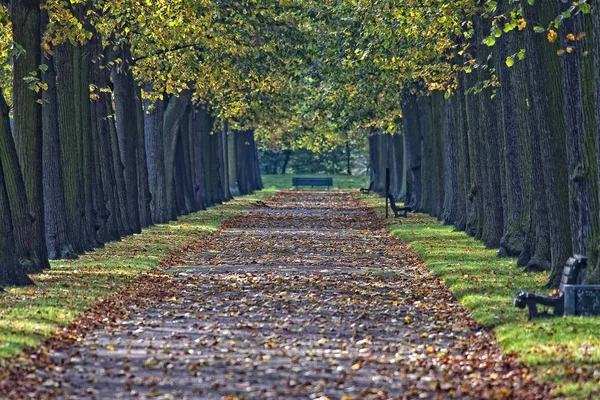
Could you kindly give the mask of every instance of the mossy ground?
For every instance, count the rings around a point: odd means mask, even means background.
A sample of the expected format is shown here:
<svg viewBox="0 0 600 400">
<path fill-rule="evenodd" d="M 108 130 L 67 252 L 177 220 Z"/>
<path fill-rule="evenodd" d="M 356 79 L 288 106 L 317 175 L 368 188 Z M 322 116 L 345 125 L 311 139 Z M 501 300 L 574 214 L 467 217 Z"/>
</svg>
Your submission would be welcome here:
<svg viewBox="0 0 600 400">
<path fill-rule="evenodd" d="M 74 260 L 59 260 L 51 262 L 51 269 L 32 277 L 36 286 L 20 288 L 6 288 L 6 292 L 0 296 L 0 358 L 12 357 L 28 347 L 34 346 L 55 333 L 91 307 L 99 298 L 116 292 L 141 273 L 158 266 L 161 259 L 193 242 L 203 235 L 209 234 L 218 228 L 221 222 L 247 208 L 250 202 L 263 199 L 271 195 L 274 191 L 264 190 L 253 195 L 240 197 L 230 202 L 182 217 L 168 224 L 154 226 L 144 229 L 142 233 L 125 238 L 118 242 L 107 243 L 105 247 L 85 254 Z"/>
<path fill-rule="evenodd" d="M 463 305 L 472 312 L 473 318 L 483 325 L 493 327 L 499 344 L 504 351 L 516 353 L 521 361 L 543 379 L 556 384 L 556 396 L 577 399 L 600 398 L 600 317 L 576 317 L 544 319 L 527 322 L 527 312 L 512 306 L 511 299 L 518 289 L 546 292 L 543 287 L 547 280 L 547 273 L 526 273 L 516 265 L 516 259 L 497 259 L 497 250 L 489 250 L 480 242 L 424 214 L 410 214 L 407 219 L 390 219 L 390 232 L 409 245 L 450 288 Z M 384 199 L 372 196 L 363 196 L 364 200 L 369 203 L 383 216 L 384 212 Z"/>
</svg>

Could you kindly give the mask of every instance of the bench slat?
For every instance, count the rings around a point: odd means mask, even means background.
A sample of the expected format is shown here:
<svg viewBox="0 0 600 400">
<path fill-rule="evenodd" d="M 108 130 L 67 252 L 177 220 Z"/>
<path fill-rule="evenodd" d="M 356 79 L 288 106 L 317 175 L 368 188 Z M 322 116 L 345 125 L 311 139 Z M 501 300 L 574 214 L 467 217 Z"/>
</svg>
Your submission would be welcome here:
<svg viewBox="0 0 600 400">
<path fill-rule="evenodd" d="M 333 186 L 333 179 L 330 177 L 316 178 L 302 177 L 297 178 L 292 178 L 292 185 L 295 186 Z"/>
</svg>

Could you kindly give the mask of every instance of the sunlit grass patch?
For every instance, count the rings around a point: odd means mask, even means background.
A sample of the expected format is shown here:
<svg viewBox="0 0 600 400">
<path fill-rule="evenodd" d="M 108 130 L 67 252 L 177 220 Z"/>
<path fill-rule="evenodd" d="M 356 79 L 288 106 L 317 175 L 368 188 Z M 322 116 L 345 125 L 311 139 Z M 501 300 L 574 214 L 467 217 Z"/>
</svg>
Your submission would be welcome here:
<svg viewBox="0 0 600 400">
<path fill-rule="evenodd" d="M 263 175 L 262 176 L 264 188 L 268 190 L 288 190 L 293 189 L 292 184 L 292 177 L 298 176 L 299 177 L 322 177 L 326 175 Z M 333 180 L 333 189 L 358 189 L 364 187 L 368 187 L 368 176 L 364 175 L 357 176 L 341 175 L 327 175 L 328 176 L 332 176 Z M 318 188 L 322 190 L 327 188 Z"/>
<path fill-rule="evenodd" d="M 463 306 L 470 310 L 474 319 L 483 325 L 494 327 L 498 343 L 505 352 L 517 354 L 520 360 L 543 379 L 555 383 L 557 396 L 576 399 L 600 398 L 600 317 L 576 317 L 544 319 L 527 322 L 527 311 L 512 306 L 511 299 L 518 289 L 546 292 L 543 287 L 547 280 L 547 273 L 526 273 L 516 265 L 516 259 L 497 259 L 497 250 L 489 250 L 480 242 L 424 214 L 409 214 L 408 219 L 389 219 L 391 233 L 406 242 L 449 287 Z M 371 196 L 364 198 L 369 205 L 373 206 L 380 215 L 384 215 L 384 199 Z"/>
<path fill-rule="evenodd" d="M 59 260 L 51 262 L 51 269 L 40 274 L 31 276 L 36 286 L 20 288 L 6 288 L 6 293 L 0 296 L 0 358 L 12 357 L 24 349 L 39 344 L 44 338 L 52 335 L 94 305 L 99 298 L 116 292 L 141 273 L 158 266 L 160 260 L 175 250 L 182 248 L 197 239 L 218 229 L 222 221 L 248 208 L 250 202 L 264 199 L 274 193 L 268 190 L 241 197 L 222 205 L 181 217 L 176 221 L 147 228 L 141 233 L 124 238 L 120 241 L 108 243 L 102 248 L 85 254 L 74 260 Z"/>
</svg>

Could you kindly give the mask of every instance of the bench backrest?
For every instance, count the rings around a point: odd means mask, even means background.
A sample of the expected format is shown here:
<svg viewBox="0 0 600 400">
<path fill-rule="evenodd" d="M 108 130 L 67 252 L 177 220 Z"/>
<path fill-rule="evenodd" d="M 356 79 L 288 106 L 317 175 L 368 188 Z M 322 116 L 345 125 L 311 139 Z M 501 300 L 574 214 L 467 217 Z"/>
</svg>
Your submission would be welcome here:
<svg viewBox="0 0 600 400">
<path fill-rule="evenodd" d="M 574 255 L 568 259 L 566 264 L 563 269 L 563 272 L 559 289 L 560 293 L 564 291 L 564 285 L 573 285 L 578 283 L 578 279 L 580 274 L 587 266 L 587 257 L 579 255 Z"/>
<path fill-rule="evenodd" d="M 292 185 L 295 186 L 333 186 L 333 179 L 330 177 L 293 177 L 292 180 Z"/>
</svg>

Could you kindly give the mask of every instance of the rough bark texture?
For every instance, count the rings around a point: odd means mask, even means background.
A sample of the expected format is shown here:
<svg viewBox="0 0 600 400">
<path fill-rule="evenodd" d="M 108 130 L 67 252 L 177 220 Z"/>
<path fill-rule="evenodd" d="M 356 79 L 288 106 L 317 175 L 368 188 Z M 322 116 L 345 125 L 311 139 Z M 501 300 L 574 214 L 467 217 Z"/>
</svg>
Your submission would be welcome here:
<svg viewBox="0 0 600 400">
<path fill-rule="evenodd" d="M 127 47 L 119 54 L 122 60 L 113 70 L 112 76 L 114 97 L 116 128 L 119 141 L 120 156 L 124 169 L 124 177 L 126 193 L 126 213 L 131 229 L 135 234 L 141 231 L 139 207 L 139 198 L 136 146 L 137 148 L 137 132 L 138 126 L 137 119 L 138 115 L 136 98 L 138 90 L 129 66 L 131 55 Z"/>
<path fill-rule="evenodd" d="M 48 68 L 42 75 L 43 81 L 49 86 L 43 93 L 42 121 L 43 135 L 42 161 L 43 167 L 44 214 L 47 254 L 50 259 L 75 258 L 77 254 L 72 244 L 67 224 L 61 163 L 59 129 L 58 119 L 56 75 L 53 56 L 45 54 L 44 61 Z M 45 22 L 49 18 L 45 10 L 42 15 Z"/>
<path fill-rule="evenodd" d="M 596 105 L 600 105 L 600 13 L 593 11 L 591 16 L 593 25 L 593 59 L 594 65 L 593 72 L 594 70 L 593 80 L 595 89 L 594 94 L 594 98 Z M 587 281 L 594 283 L 600 283 L 600 257 L 596 256 L 597 260 L 595 264 L 591 264 L 587 272 Z M 597 155 L 600 155 L 600 107 L 596 106 L 594 115 L 596 123 L 595 129 L 596 147 Z M 598 181 L 597 185 L 600 186 L 600 157 L 596 156 L 596 163 L 598 174 Z M 591 0 L 593 10 L 600 10 L 600 0 Z M 600 213 L 596 212 L 593 224 L 596 228 L 600 225 Z M 592 238 L 593 243 L 598 243 L 598 236 Z M 597 247 L 593 250 L 597 250 Z M 597 197 L 597 189 L 596 194 Z"/>
<path fill-rule="evenodd" d="M 421 155 L 420 132 L 417 118 L 416 99 L 412 96 L 407 96 L 402 104 L 403 122 L 403 132 L 405 136 L 405 143 L 408 160 L 409 169 L 407 172 L 408 181 L 407 196 L 406 202 L 409 207 L 416 210 L 421 201 Z"/>
<path fill-rule="evenodd" d="M 566 159 L 562 96 L 560 80 L 560 62 L 556 54 L 558 47 L 557 43 L 550 45 L 542 35 L 533 35 L 528 42 L 529 46 L 527 59 L 529 64 L 530 79 L 533 88 L 532 105 L 533 128 L 537 136 L 539 148 L 533 150 L 540 152 L 545 194 L 547 199 L 550 234 L 551 260 L 552 268 L 548 286 L 557 286 L 560 280 L 562 269 L 566 260 L 572 253 L 569 214 L 568 192 L 563 189 L 569 186 L 566 168 L 555 168 L 556 165 L 566 165 Z M 543 5 L 536 3 L 533 7 L 525 7 L 527 18 L 546 24 L 553 20 L 559 11 L 555 4 Z"/>
<path fill-rule="evenodd" d="M 9 201 L 5 176 L 7 175 L 4 169 L 4 164 L 14 162 L 6 158 L 6 152 L 0 149 L 0 283 L 8 285 L 27 285 L 33 283 L 26 274 L 18 255 L 16 251 L 18 249 L 14 234 L 12 212 L 12 207 Z M 9 108 L 1 92 L 0 93 L 0 140 L 3 142 L 8 138 L 12 139 L 9 118 Z"/>
<path fill-rule="evenodd" d="M 27 238 L 32 256 L 27 268 L 31 272 L 37 272 L 49 267 L 45 238 L 42 169 L 42 120 L 41 93 L 30 89 L 28 83 L 25 79 L 35 72 L 39 78 L 38 67 L 41 61 L 41 13 L 39 0 L 14 0 L 9 2 L 9 10 L 13 33 L 13 40 L 26 50 L 13 60 L 13 134 L 25 185 L 29 217 L 25 220 L 19 220 L 15 214 L 15 224 L 30 224 L 30 229 L 31 236 Z"/>
<path fill-rule="evenodd" d="M 444 143 L 446 148 L 442 151 L 445 158 L 444 163 L 446 167 L 444 204 L 443 207 L 443 212 L 440 217 L 446 224 L 453 224 L 456 219 L 457 210 L 459 206 L 458 199 L 459 186 L 458 179 L 459 175 L 458 154 L 457 144 L 458 140 L 458 135 L 455 122 L 454 110 L 453 105 L 449 100 L 444 103 L 444 110 L 442 119 Z"/>
<path fill-rule="evenodd" d="M 163 121 L 164 163 L 166 186 L 166 193 L 167 211 L 169 216 L 169 220 L 175 219 L 177 215 L 176 204 L 175 181 L 175 160 L 180 128 L 189 107 L 191 98 L 191 92 L 186 91 L 177 96 L 171 96 L 165 111 Z"/>
<path fill-rule="evenodd" d="M 167 209 L 166 190 L 166 181 L 164 157 L 164 138 L 163 126 L 165 106 L 164 101 L 160 100 L 153 105 L 148 101 L 146 101 L 145 108 L 145 120 L 144 127 L 147 150 L 147 163 L 151 196 L 150 206 L 152 215 L 152 219 L 154 223 L 165 223 L 169 221 L 170 216 Z"/>
<path fill-rule="evenodd" d="M 141 90 L 136 87 L 135 108 L 137 114 L 136 119 L 137 124 L 136 151 L 136 167 L 138 175 L 138 197 L 139 217 L 141 228 L 152 225 L 152 218 L 150 204 L 152 197 L 149 185 L 149 177 L 148 173 L 145 135 L 144 118 L 144 110 L 141 97 Z"/>
<path fill-rule="evenodd" d="M 519 122 L 517 109 L 526 107 L 524 97 L 520 97 L 521 93 L 516 87 L 518 76 L 516 70 L 522 67 L 521 63 L 512 69 L 506 68 L 500 65 L 513 50 L 513 39 L 509 39 L 502 44 L 497 55 L 497 69 L 501 86 L 498 91 L 498 101 L 499 107 L 497 115 L 500 134 L 500 145 L 503 157 L 500 161 L 504 167 L 503 194 L 504 201 L 503 208 L 505 222 L 504 233 L 500 241 L 499 257 L 515 257 L 520 255 L 523 251 L 525 241 L 526 223 L 526 203 L 525 198 L 526 192 L 523 176 L 524 165 L 528 162 L 529 154 L 524 154 L 519 143 L 521 135 L 529 134 Z"/>
</svg>

